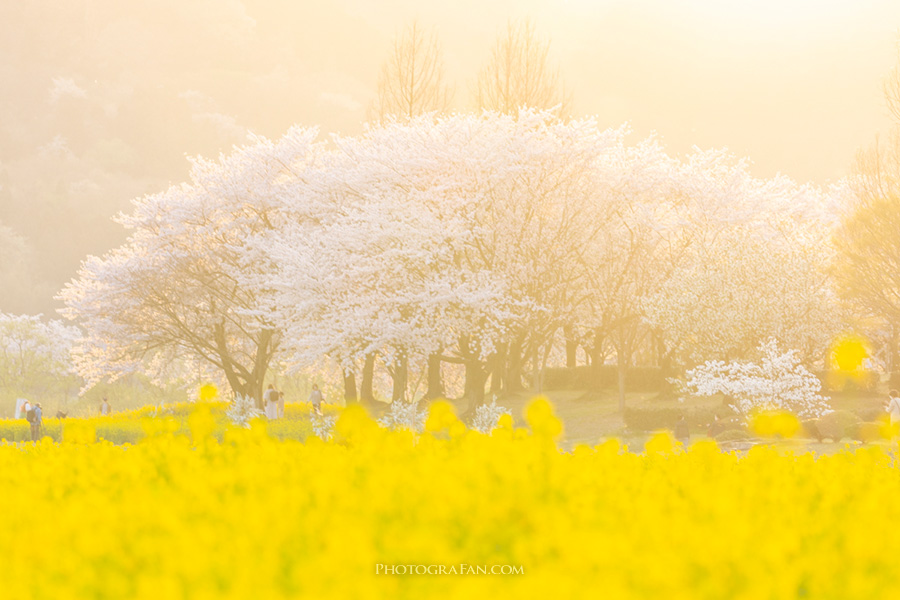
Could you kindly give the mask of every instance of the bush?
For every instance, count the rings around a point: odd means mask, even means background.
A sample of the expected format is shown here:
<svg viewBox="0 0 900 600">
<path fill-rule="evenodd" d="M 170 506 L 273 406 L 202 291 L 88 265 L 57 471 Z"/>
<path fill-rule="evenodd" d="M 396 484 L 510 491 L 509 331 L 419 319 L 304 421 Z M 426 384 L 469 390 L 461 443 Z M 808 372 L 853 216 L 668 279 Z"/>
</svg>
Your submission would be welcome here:
<svg viewBox="0 0 900 600">
<path fill-rule="evenodd" d="M 851 428 L 858 425 L 861 421 L 860 417 L 849 411 L 842 410 L 829 413 L 821 417 L 815 422 L 821 439 L 830 439 L 835 442 L 839 442 L 842 439 L 851 435 L 853 430 Z"/>
<path fill-rule="evenodd" d="M 708 435 L 714 438 L 727 431 L 738 430 L 747 430 L 742 420 L 736 417 L 731 417 L 729 418 L 723 418 L 711 423 L 708 429 Z"/>
<path fill-rule="evenodd" d="M 618 383 L 618 366 L 605 365 L 581 366 L 570 368 L 547 368 L 544 373 L 544 388 L 552 390 L 596 390 L 616 387 Z M 659 392 L 667 389 L 666 375 L 660 367 L 630 367 L 626 369 L 626 391 L 633 392 Z"/>
<path fill-rule="evenodd" d="M 624 414 L 625 423 L 628 429 L 635 431 L 653 431 L 663 429 L 673 430 L 680 417 L 684 417 L 691 431 L 704 431 L 714 423 L 718 414 L 721 418 L 724 412 L 722 408 L 717 409 L 701 407 L 682 408 L 678 407 L 665 408 L 626 408 Z"/>
<path fill-rule="evenodd" d="M 751 439 L 753 438 L 745 429 L 730 429 L 719 434 L 714 438 L 718 442 L 724 442 L 743 441 Z"/>
<path fill-rule="evenodd" d="M 821 442 L 823 438 L 818 428 L 817 424 L 817 420 L 807 420 L 801 422 L 801 426 L 805 437 L 815 439 Z"/>
<path fill-rule="evenodd" d="M 859 374 L 849 374 L 838 371 L 819 371 L 815 372 L 816 377 L 820 380 L 823 392 L 834 394 L 856 394 L 863 392 L 871 394 L 876 393 L 880 382 L 880 377 L 877 371 L 867 370 L 869 371 L 863 371 Z"/>
<path fill-rule="evenodd" d="M 740 360 L 728 362 L 710 360 L 686 372 L 684 391 L 693 396 L 701 397 L 724 394 L 742 415 L 749 415 L 755 411 L 785 410 L 806 418 L 818 417 L 830 410 L 826 398 L 820 395 L 821 385 L 817 377 L 803 366 L 796 351 L 781 351 L 774 337 L 760 345 L 758 350 L 761 355 L 757 361 Z"/>
<path fill-rule="evenodd" d="M 883 427 L 881 423 L 875 422 L 861 422 L 855 425 L 851 425 L 848 429 L 848 435 L 853 439 L 864 443 L 876 441 L 882 438 Z"/>
</svg>

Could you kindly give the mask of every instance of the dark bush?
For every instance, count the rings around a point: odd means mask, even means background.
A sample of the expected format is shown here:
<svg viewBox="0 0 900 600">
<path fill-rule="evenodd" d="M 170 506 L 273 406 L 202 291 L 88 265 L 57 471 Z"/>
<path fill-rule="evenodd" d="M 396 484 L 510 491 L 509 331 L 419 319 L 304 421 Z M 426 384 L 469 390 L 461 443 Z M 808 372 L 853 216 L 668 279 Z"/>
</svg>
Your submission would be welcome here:
<svg viewBox="0 0 900 600">
<path fill-rule="evenodd" d="M 803 431 L 804 437 L 815 439 L 821 442 L 822 440 L 822 436 L 818 428 L 816 420 L 807 420 L 801 422 L 801 426 Z"/>
<path fill-rule="evenodd" d="M 717 442 L 722 442 L 743 441 L 753 438 L 746 430 L 740 429 L 731 429 L 721 433 L 715 437 Z"/>
<path fill-rule="evenodd" d="M 654 431 L 660 429 L 666 429 L 673 430 L 680 417 L 684 416 L 686 422 L 692 432 L 706 432 L 715 421 L 717 415 L 721 418 L 727 416 L 721 408 L 716 409 L 703 407 L 663 407 L 653 408 L 625 408 L 624 418 L 627 428 L 633 431 Z"/>
<path fill-rule="evenodd" d="M 837 371 L 819 371 L 815 372 L 816 377 L 820 380 L 822 387 L 822 391 L 826 393 L 837 394 L 845 393 L 850 394 L 857 394 L 861 392 L 872 394 L 877 393 L 880 377 L 877 371 L 868 370 L 870 371 L 863 371 L 859 374 L 850 374 Z"/>
<path fill-rule="evenodd" d="M 835 442 L 839 442 L 842 438 L 852 435 L 852 428 L 858 425 L 861 421 L 860 417 L 849 411 L 842 410 L 829 413 L 821 417 L 817 420 L 816 425 L 820 435 L 820 439 L 830 439 Z"/>
<path fill-rule="evenodd" d="M 848 427 L 847 434 L 853 439 L 864 443 L 876 441 L 882 438 L 882 424 L 875 422 L 862 422 Z"/>
<path fill-rule="evenodd" d="M 711 422 L 707 430 L 707 435 L 714 438 L 725 431 L 738 430 L 747 430 L 741 419 L 735 416 L 733 417 L 720 418 L 719 420 Z"/>
</svg>

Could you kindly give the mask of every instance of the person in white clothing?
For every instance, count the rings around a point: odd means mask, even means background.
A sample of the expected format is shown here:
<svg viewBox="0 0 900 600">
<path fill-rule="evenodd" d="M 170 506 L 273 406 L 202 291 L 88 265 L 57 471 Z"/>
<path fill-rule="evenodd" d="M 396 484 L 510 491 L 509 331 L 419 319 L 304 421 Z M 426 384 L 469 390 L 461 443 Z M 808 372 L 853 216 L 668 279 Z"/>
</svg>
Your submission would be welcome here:
<svg viewBox="0 0 900 600">
<path fill-rule="evenodd" d="M 889 413 L 891 425 L 893 427 L 900 423 L 900 393 L 896 390 L 891 390 L 889 393 L 889 399 L 886 408 L 887 412 Z"/>
<path fill-rule="evenodd" d="M 29 404 L 28 400 L 23 398 L 18 398 L 16 401 L 15 415 L 15 419 L 20 419 L 25 418 L 27 410 L 26 405 L 30 405 Z"/>
<path fill-rule="evenodd" d="M 321 404 L 323 400 L 322 394 L 317 385 L 313 383 L 311 392 L 308 400 L 312 405 L 314 409 L 317 414 L 322 415 Z"/>
<path fill-rule="evenodd" d="M 265 415 L 267 419 L 273 420 L 278 418 L 278 393 L 275 389 L 273 384 L 269 384 L 268 388 L 263 395 L 265 411 Z"/>
</svg>

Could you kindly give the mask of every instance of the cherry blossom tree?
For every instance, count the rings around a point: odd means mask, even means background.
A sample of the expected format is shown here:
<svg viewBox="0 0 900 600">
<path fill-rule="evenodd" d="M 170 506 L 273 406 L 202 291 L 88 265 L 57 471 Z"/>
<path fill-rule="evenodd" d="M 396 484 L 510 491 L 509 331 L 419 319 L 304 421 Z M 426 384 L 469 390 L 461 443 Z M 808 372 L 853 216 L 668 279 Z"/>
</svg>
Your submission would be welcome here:
<svg viewBox="0 0 900 600">
<path fill-rule="evenodd" d="M 821 385 L 817 377 L 803 366 L 796 351 L 781 351 L 773 338 L 758 346 L 759 360 L 755 362 L 746 360 L 727 363 L 720 361 L 709 361 L 687 372 L 686 390 L 692 395 L 707 396 L 722 394 L 732 398 L 738 411 L 747 417 L 756 410 L 788 410 L 806 418 L 817 418 L 830 411 L 826 398 L 820 395 Z"/>
<path fill-rule="evenodd" d="M 696 153 L 685 165 L 687 187 L 680 210 L 681 234 L 685 249 L 661 288 L 645 297 L 642 305 L 647 323 L 662 334 L 672 350 L 680 351 L 686 361 L 740 358 L 772 336 L 789 347 L 802 350 L 805 357 L 819 357 L 844 324 L 827 270 L 834 250 L 829 239 L 836 223 L 832 206 L 837 191 L 824 192 L 805 186 L 799 186 L 784 177 L 761 181 L 750 176 L 745 165 L 720 152 Z"/>
<path fill-rule="evenodd" d="M 81 334 L 77 327 L 68 326 L 59 320 L 44 321 L 41 316 L 17 315 L 0 312 L 0 391 L 13 394 L 45 394 L 60 387 L 72 386 L 77 389 L 78 384 L 70 353 L 73 346 Z"/>
<path fill-rule="evenodd" d="M 281 334 L 269 316 L 269 308 L 260 303 L 260 288 L 243 283 L 249 279 L 264 280 L 258 273 L 266 267 L 255 261 L 245 244 L 255 233 L 276 228 L 277 209 L 311 167 L 317 153 L 316 130 L 294 128 L 277 142 L 259 138 L 217 161 L 194 159 L 190 183 L 174 186 L 164 192 L 135 200 L 132 214 L 120 216 L 119 221 L 132 232 L 125 244 L 102 257 L 88 257 L 77 276 L 59 295 L 65 303 L 64 315 L 81 323 L 87 334 L 75 349 L 75 367 L 89 384 L 153 365 L 166 365 L 184 356 L 199 359 L 223 375 L 235 393 L 260 399 L 265 374 L 281 343 Z"/>
<path fill-rule="evenodd" d="M 475 405 L 481 401 L 489 372 L 501 373 L 511 345 L 519 359 L 526 345 L 535 353 L 571 315 L 583 271 L 582 259 L 589 242 L 611 213 L 595 196 L 597 165 L 607 153 L 619 150 L 622 131 L 602 131 L 590 120 L 562 124 L 549 112 L 523 110 L 514 117 L 495 113 L 419 119 L 372 128 L 362 137 L 335 140 L 337 149 L 322 161 L 323 167 L 287 205 L 284 229 L 260 236 L 259 247 L 277 268 L 278 307 L 299 365 L 328 354 L 351 372 L 375 353 L 384 357 L 403 386 L 405 365 L 411 358 L 458 362 L 466 367 L 466 393 Z"/>
</svg>

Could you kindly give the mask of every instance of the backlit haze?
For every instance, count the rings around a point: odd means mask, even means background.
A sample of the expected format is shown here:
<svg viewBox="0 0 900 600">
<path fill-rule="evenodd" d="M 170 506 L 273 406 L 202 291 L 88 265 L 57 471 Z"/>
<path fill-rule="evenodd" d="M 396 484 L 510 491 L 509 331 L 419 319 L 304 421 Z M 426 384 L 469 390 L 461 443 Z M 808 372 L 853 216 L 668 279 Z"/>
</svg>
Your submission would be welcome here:
<svg viewBox="0 0 900 600">
<path fill-rule="evenodd" d="M 49 314 L 59 305 L 52 298 L 87 254 L 101 254 L 122 242 L 126 233 L 109 218 L 128 207 L 130 199 L 184 180 L 189 168 L 185 155 L 215 155 L 246 139 L 248 131 L 276 138 L 294 123 L 320 126 L 324 133 L 360 133 L 375 95 L 377 77 L 395 35 L 414 19 L 438 33 L 449 79 L 455 83 L 454 110 L 473 110 L 473 81 L 508 19 L 531 18 L 540 37 L 552 40 L 550 53 L 573 97 L 573 115 L 595 115 L 605 127 L 629 122 L 637 137 L 656 131 L 669 151 L 677 154 L 693 148 L 725 147 L 752 160 L 754 174 L 767 177 L 781 172 L 799 181 L 823 184 L 846 175 L 858 149 L 871 143 L 888 122 L 880 86 L 896 60 L 900 5 L 896 0 L 825 0 L 549 1 L 387 1 L 165 0 L 122 2 L 112 0 L 28 1 L 0 5 L 0 311 Z"/>
</svg>

